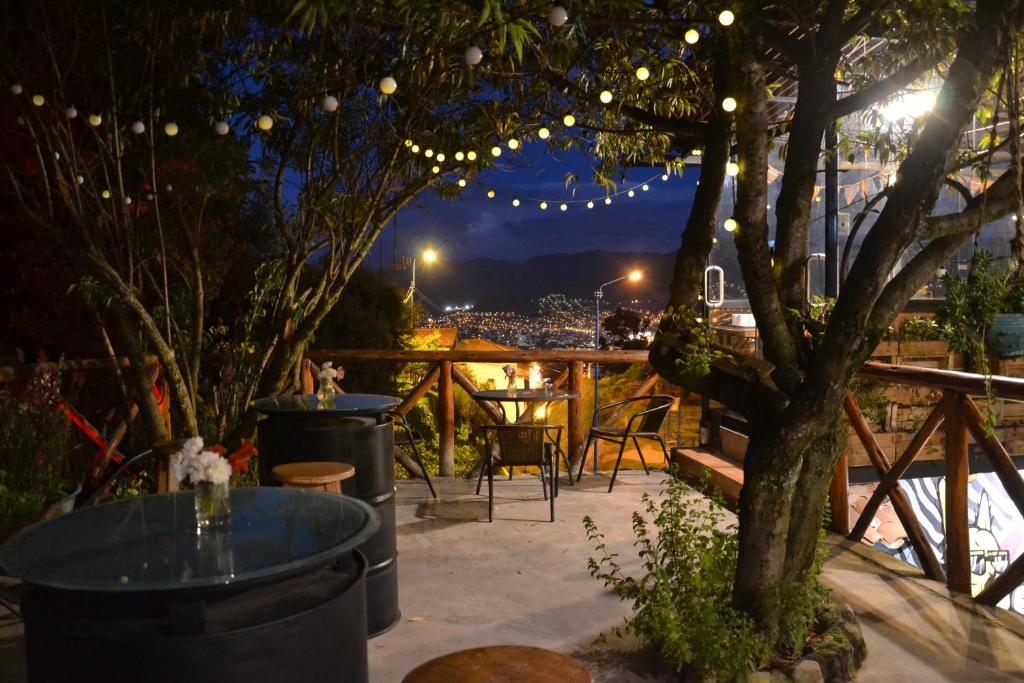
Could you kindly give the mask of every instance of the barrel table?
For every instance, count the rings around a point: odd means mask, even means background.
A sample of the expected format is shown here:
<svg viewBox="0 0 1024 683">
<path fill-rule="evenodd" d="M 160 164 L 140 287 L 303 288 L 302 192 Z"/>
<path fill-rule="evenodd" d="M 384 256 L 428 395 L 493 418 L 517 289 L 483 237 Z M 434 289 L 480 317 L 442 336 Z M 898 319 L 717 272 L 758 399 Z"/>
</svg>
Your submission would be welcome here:
<svg viewBox="0 0 1024 683">
<path fill-rule="evenodd" d="M 231 490 L 229 529 L 197 531 L 193 492 L 153 495 L 88 508 L 27 528 L 0 547 L 0 567 L 30 586 L 22 601 L 29 681 L 179 682 L 201 683 L 301 681 L 367 683 L 368 673 L 365 621 L 365 559 L 355 548 L 376 531 L 380 520 L 372 508 L 361 501 L 328 493 L 271 487 Z"/>
<path fill-rule="evenodd" d="M 355 469 L 355 476 L 343 482 L 343 492 L 367 502 L 378 512 L 381 522 L 379 530 L 359 548 L 367 560 L 367 633 L 372 637 L 387 631 L 399 621 L 400 613 L 398 602 L 394 467 L 394 424 L 387 411 L 400 403 L 397 397 L 371 394 L 338 394 L 330 406 L 322 406 L 315 395 L 296 395 L 265 398 L 255 401 L 254 408 L 264 415 L 258 425 L 259 464 L 261 481 L 270 482 L 273 468 L 283 464 L 311 461 L 330 461 L 351 464 Z"/>
</svg>

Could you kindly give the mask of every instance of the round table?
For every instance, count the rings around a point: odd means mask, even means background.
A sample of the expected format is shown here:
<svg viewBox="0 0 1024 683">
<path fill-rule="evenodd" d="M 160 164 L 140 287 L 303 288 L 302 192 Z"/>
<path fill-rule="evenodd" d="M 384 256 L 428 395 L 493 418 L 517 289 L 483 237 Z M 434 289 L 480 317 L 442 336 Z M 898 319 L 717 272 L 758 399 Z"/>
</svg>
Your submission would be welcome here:
<svg viewBox="0 0 1024 683">
<path fill-rule="evenodd" d="M 34 680 L 172 681 L 281 680 L 301 671 L 303 681 L 337 675 L 340 668 L 354 673 L 348 680 L 366 681 L 365 584 L 366 561 L 354 549 L 377 530 L 380 519 L 365 502 L 332 494 L 284 488 L 241 488 L 230 491 L 230 529 L 212 532 L 196 530 L 193 492 L 153 495 L 87 508 L 25 529 L 0 548 L 0 566 L 29 585 L 23 604 L 29 675 Z"/>
<path fill-rule="evenodd" d="M 348 464 L 355 468 L 355 476 L 343 482 L 343 492 L 370 504 L 380 514 L 381 524 L 377 532 L 359 547 L 370 565 L 367 573 L 368 633 L 372 637 L 387 631 L 399 621 L 397 566 L 397 530 L 395 522 L 394 475 L 394 424 L 387 412 L 399 404 L 399 399 L 392 396 L 369 394 L 337 394 L 332 407 L 321 407 L 315 395 L 295 395 L 264 398 L 254 402 L 255 409 L 265 415 L 258 424 L 259 464 L 261 482 L 272 482 L 272 468 L 284 464 L 315 461 L 328 461 Z"/>
<path fill-rule="evenodd" d="M 507 402 L 520 403 L 546 403 L 576 399 L 580 397 L 580 393 L 560 390 L 530 389 L 518 389 L 514 395 L 506 390 L 492 390 L 478 391 L 472 394 L 474 399 L 498 402 L 504 416 L 505 414 L 503 403 Z M 517 404 L 517 419 L 519 417 Z"/>
</svg>

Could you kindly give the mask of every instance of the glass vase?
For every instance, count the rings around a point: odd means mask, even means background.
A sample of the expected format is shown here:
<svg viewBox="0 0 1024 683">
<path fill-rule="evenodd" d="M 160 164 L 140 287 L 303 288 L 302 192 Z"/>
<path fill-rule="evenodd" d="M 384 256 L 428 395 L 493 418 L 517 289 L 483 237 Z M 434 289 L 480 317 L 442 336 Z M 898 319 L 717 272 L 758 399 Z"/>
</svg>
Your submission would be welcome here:
<svg viewBox="0 0 1024 683">
<path fill-rule="evenodd" d="M 516 396 L 517 390 L 516 379 L 513 375 L 513 377 L 508 377 L 507 386 L 507 395 L 512 397 Z"/>
<path fill-rule="evenodd" d="M 218 483 L 207 481 L 199 481 L 194 484 L 195 504 L 195 512 L 197 529 L 201 532 L 205 530 L 217 530 L 229 528 L 230 513 L 229 482 Z"/>
<path fill-rule="evenodd" d="M 319 385 L 317 393 L 318 405 L 319 409 L 333 409 L 335 401 L 336 393 L 330 379 L 322 377 L 319 381 Z"/>
</svg>

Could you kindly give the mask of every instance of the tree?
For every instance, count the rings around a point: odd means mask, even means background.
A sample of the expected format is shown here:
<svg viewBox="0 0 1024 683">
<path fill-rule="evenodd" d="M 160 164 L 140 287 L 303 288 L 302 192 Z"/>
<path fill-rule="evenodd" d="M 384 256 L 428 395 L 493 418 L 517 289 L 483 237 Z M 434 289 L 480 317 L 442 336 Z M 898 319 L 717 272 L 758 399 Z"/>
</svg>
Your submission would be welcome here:
<svg viewBox="0 0 1024 683">
<path fill-rule="evenodd" d="M 642 335 L 650 326 L 652 321 L 648 315 L 640 311 L 629 309 L 619 308 L 614 312 L 603 319 L 602 329 L 612 337 L 611 343 L 618 348 L 629 349 L 643 349 L 648 347 L 648 340 Z"/>
</svg>

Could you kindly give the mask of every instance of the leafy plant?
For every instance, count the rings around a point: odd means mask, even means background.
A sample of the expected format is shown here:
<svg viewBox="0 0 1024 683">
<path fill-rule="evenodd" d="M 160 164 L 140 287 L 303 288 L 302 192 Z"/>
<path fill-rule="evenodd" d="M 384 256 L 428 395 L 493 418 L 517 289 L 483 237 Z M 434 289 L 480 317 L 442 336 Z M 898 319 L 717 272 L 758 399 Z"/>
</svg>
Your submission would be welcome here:
<svg viewBox="0 0 1024 683">
<path fill-rule="evenodd" d="M 668 328 L 680 331 L 680 351 L 674 363 L 679 374 L 680 381 L 690 388 L 710 373 L 711 364 L 723 354 L 712 345 L 709 322 L 695 315 L 689 307 L 681 306 L 675 310 L 667 309 L 665 315 L 673 320 L 673 325 Z"/>
<path fill-rule="evenodd" d="M 900 340 L 905 342 L 920 341 L 935 341 L 944 339 L 943 330 L 937 321 L 933 318 L 921 316 L 913 316 L 904 321 L 900 327 L 898 335 Z"/>
</svg>

